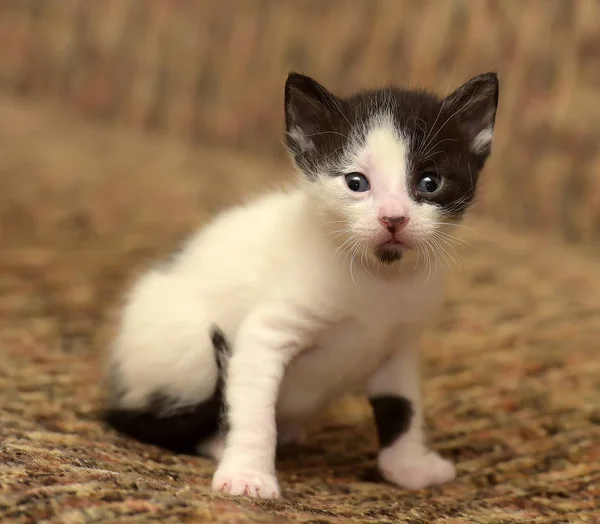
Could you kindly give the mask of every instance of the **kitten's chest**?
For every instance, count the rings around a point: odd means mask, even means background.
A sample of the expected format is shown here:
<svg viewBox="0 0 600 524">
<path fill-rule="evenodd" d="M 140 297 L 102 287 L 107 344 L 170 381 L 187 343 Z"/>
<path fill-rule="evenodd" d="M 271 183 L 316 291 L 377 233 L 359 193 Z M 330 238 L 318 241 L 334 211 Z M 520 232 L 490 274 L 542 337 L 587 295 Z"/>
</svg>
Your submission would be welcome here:
<svg viewBox="0 0 600 524">
<path fill-rule="evenodd" d="M 361 318 L 349 317 L 335 323 L 318 337 L 314 346 L 308 348 L 293 360 L 288 367 L 281 388 L 279 403 L 280 419 L 302 419 L 310 417 L 313 413 L 334 397 L 359 389 L 380 364 L 385 356 L 388 330 L 381 329 L 371 329 Z"/>
<path fill-rule="evenodd" d="M 279 404 L 282 418 L 300 418 L 337 396 L 361 389 L 369 378 L 392 352 L 399 349 L 393 338 L 398 329 L 421 321 L 427 314 L 430 301 L 420 299 L 421 295 L 408 285 L 396 290 L 391 286 L 374 289 L 372 285 L 365 293 L 359 289 L 354 293 L 348 293 L 340 317 L 317 336 L 313 347 L 307 349 L 291 362 L 286 373 L 282 386 Z"/>
</svg>

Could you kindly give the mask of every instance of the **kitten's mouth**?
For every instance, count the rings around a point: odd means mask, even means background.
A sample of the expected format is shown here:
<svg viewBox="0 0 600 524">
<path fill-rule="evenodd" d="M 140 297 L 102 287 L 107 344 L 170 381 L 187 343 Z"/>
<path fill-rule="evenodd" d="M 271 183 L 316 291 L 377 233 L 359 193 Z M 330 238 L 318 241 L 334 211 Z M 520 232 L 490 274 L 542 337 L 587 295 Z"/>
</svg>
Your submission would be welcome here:
<svg viewBox="0 0 600 524">
<path fill-rule="evenodd" d="M 385 241 L 380 244 L 379 247 L 383 247 L 385 249 L 392 249 L 396 250 L 401 249 L 407 249 L 411 248 L 410 242 L 403 239 L 398 239 L 392 236 L 392 237 Z"/>
</svg>

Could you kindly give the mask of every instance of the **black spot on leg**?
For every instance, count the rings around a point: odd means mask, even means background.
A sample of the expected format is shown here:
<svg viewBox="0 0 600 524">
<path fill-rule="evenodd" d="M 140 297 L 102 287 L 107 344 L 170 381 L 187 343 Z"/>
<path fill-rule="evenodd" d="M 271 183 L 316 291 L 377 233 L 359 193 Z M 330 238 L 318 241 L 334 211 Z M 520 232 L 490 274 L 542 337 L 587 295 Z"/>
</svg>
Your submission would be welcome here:
<svg viewBox="0 0 600 524">
<path fill-rule="evenodd" d="M 371 405 L 374 413 L 380 447 L 385 448 L 391 445 L 394 441 L 408 430 L 410 426 L 414 412 L 411 401 L 404 397 L 392 395 L 380 395 L 369 399 Z"/>
</svg>

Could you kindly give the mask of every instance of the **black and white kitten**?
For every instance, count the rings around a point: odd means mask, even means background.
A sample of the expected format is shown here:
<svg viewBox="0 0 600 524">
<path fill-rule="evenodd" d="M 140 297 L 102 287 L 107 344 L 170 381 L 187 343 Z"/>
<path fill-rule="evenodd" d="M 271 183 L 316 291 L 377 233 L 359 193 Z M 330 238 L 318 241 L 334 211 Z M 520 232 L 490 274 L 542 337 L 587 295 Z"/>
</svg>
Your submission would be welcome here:
<svg viewBox="0 0 600 524">
<path fill-rule="evenodd" d="M 462 217 L 475 195 L 478 177 L 491 150 L 498 95 L 498 78 L 492 73 L 475 77 L 443 99 L 423 91 L 388 89 L 361 92 L 349 98 L 338 98 L 308 76 L 291 73 L 284 88 L 287 143 L 301 176 L 291 190 L 274 192 L 223 213 L 193 236 L 169 267 L 156 268 L 141 276 L 129 295 L 109 358 L 111 374 L 108 419 L 117 429 L 143 440 L 181 451 L 197 450 L 219 459 L 212 488 L 232 494 L 267 498 L 279 496 L 274 457 L 278 440 L 301 439 L 307 422 L 329 402 L 349 392 L 366 392 L 373 407 L 381 448 L 377 462 L 384 477 L 394 484 L 415 489 L 452 480 L 455 467 L 425 445 L 417 350 L 417 340 L 442 298 L 442 272 L 436 270 L 439 251 L 451 241 L 448 228 Z M 221 431 L 222 389 L 226 400 L 226 435 Z M 220 369 L 226 351 L 231 351 L 224 383 Z"/>
</svg>

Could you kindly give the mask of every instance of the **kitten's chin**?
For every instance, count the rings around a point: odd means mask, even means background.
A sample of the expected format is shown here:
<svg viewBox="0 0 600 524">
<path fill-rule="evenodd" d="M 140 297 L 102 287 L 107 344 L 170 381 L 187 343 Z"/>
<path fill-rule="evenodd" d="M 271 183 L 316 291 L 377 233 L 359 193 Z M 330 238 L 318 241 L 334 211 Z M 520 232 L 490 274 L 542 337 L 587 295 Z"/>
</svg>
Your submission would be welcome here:
<svg viewBox="0 0 600 524">
<path fill-rule="evenodd" d="M 406 247 L 401 244 L 395 243 L 386 243 L 376 247 L 374 254 L 378 261 L 385 264 L 392 264 L 401 260 L 403 255 L 403 249 Z"/>
</svg>

